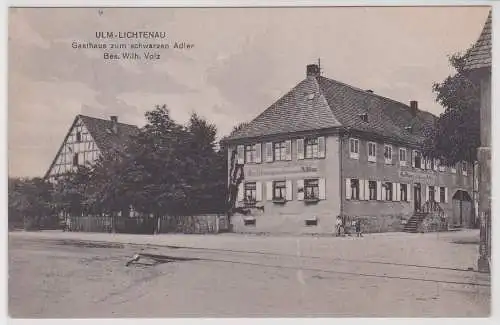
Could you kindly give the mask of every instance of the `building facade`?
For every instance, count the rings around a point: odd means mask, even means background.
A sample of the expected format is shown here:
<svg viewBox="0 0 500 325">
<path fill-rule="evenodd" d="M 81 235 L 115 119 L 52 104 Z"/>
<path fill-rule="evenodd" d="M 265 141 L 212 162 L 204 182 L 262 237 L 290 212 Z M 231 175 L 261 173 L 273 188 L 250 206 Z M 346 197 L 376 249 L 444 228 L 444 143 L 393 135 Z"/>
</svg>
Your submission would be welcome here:
<svg viewBox="0 0 500 325">
<path fill-rule="evenodd" d="M 491 51 L 492 47 L 491 34 L 492 14 L 490 10 L 481 34 L 472 49 L 466 63 L 465 68 L 469 73 L 471 78 L 480 85 L 481 96 L 480 103 L 480 141 L 481 145 L 478 149 L 479 173 L 479 212 L 481 229 L 480 236 L 480 248 L 478 262 L 478 269 L 482 272 L 490 272 L 491 256 L 491 153 L 491 70 L 492 56 Z"/>
<path fill-rule="evenodd" d="M 263 208 L 252 210 L 252 216 L 232 216 L 233 230 L 242 232 L 332 233 L 337 216 L 354 216 L 360 218 L 365 232 L 400 231 L 411 216 L 422 209 L 425 203 L 430 201 L 437 202 L 451 225 L 470 226 L 474 225 L 472 197 L 472 180 L 473 168 L 464 163 L 452 168 L 440 165 L 438 160 L 423 157 L 420 150 L 425 130 L 431 127 L 435 120 L 434 115 L 418 109 L 418 102 L 412 101 L 409 106 L 375 94 L 370 90 L 359 89 L 320 75 L 320 68 L 316 65 L 308 65 L 305 79 L 242 129 L 225 139 L 231 151 L 236 149 L 238 162 L 244 165 L 244 180 L 239 189 L 238 206 L 257 206 Z"/>
<path fill-rule="evenodd" d="M 45 179 L 54 180 L 60 175 L 74 171 L 80 166 L 90 166 L 104 153 L 108 153 L 114 150 L 120 150 L 121 146 L 126 142 L 129 136 L 138 132 L 138 127 L 118 122 L 118 116 L 113 116 L 107 120 L 81 115 L 77 115 L 69 129 L 58 151 L 45 175 Z"/>
</svg>

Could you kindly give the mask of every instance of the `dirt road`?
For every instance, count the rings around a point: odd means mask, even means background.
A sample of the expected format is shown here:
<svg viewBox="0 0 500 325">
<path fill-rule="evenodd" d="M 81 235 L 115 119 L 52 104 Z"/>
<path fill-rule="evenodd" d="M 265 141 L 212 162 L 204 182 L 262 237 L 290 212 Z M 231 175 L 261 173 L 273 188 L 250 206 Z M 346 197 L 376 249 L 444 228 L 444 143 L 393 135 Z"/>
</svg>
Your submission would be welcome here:
<svg viewBox="0 0 500 325">
<path fill-rule="evenodd" d="M 409 317 L 444 316 L 449 317 L 470 316 L 487 317 L 490 309 L 490 294 L 489 277 L 467 269 L 473 265 L 467 264 L 476 245 L 459 241 L 461 234 L 448 234 L 439 238 L 431 236 L 412 237 L 396 236 L 375 236 L 353 240 L 338 238 L 250 237 L 240 236 L 173 236 L 156 239 L 151 236 L 108 237 L 104 234 L 41 233 L 9 233 L 9 312 L 12 317 L 35 318 L 134 317 L 333 317 L 351 316 L 364 317 L 376 316 Z M 165 258 L 160 263 L 145 257 L 127 267 L 125 263 L 136 253 L 161 255 Z M 391 250 L 403 252 L 391 259 L 386 252 Z M 114 238 L 107 243 L 95 242 L 96 238 Z M 421 252 L 422 247 L 436 247 L 434 251 Z M 146 245 L 149 240 L 158 242 L 156 246 Z M 445 254 L 448 249 L 448 255 L 440 258 L 431 254 Z M 459 256 L 453 264 L 450 256 Z M 427 261 L 422 260 L 425 255 L 429 256 Z M 448 263 L 435 263 L 440 260 Z"/>
</svg>

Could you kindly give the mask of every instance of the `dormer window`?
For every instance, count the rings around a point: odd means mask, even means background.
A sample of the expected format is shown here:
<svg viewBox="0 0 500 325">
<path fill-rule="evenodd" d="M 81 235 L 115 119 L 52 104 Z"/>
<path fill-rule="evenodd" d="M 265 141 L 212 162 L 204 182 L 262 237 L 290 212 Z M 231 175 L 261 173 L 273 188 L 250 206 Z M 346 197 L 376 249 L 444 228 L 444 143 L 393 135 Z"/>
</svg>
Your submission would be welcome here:
<svg viewBox="0 0 500 325">
<path fill-rule="evenodd" d="M 312 93 L 307 95 L 307 99 L 310 100 L 314 99 L 315 95 L 316 94 Z"/>
<path fill-rule="evenodd" d="M 363 122 L 368 122 L 368 114 L 366 113 L 361 114 L 357 115 L 360 117 Z"/>
</svg>

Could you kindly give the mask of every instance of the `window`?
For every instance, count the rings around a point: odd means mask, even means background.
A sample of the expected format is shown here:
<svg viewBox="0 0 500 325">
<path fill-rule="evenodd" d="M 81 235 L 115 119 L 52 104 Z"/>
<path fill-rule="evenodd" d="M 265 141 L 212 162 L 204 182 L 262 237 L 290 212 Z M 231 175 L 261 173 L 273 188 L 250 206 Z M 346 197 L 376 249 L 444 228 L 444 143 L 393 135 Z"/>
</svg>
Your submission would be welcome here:
<svg viewBox="0 0 500 325">
<path fill-rule="evenodd" d="M 304 180 L 304 197 L 306 200 L 309 199 L 319 199 L 319 180 L 317 179 L 308 179 Z"/>
<path fill-rule="evenodd" d="M 431 201 L 435 201 L 435 187 L 433 186 L 429 186 L 428 190 L 429 192 L 429 196 L 428 200 Z"/>
<path fill-rule="evenodd" d="M 359 180 L 357 179 L 351 179 L 351 199 L 355 200 L 359 200 L 360 189 L 359 184 Z"/>
<path fill-rule="evenodd" d="M 388 145 L 384 145 L 384 153 L 385 163 L 388 164 L 392 163 L 392 146 Z"/>
<path fill-rule="evenodd" d="M 247 203 L 252 203 L 256 202 L 256 183 L 254 182 L 249 182 L 244 184 L 244 201 Z"/>
<path fill-rule="evenodd" d="M 377 185 L 376 181 L 369 181 L 369 200 L 377 200 Z"/>
<path fill-rule="evenodd" d="M 463 161 L 465 162 L 462 162 L 462 175 L 466 176 L 468 175 L 467 166 L 467 162 Z"/>
<path fill-rule="evenodd" d="M 74 153 L 73 158 L 73 166 L 78 166 L 79 164 L 79 160 L 78 153 Z"/>
<path fill-rule="evenodd" d="M 252 163 L 256 162 L 256 154 L 257 156 L 256 150 L 256 146 L 254 145 L 246 145 L 245 148 L 245 162 L 248 163 Z"/>
<path fill-rule="evenodd" d="M 442 203 L 446 202 L 446 192 L 445 187 L 440 187 L 440 202 Z"/>
<path fill-rule="evenodd" d="M 274 189 L 273 190 L 273 200 L 285 200 L 286 198 L 286 182 L 284 181 L 275 181 L 273 184 Z"/>
<path fill-rule="evenodd" d="M 451 172 L 451 173 L 455 174 L 457 172 L 456 167 L 456 165 L 455 165 L 450 168 Z"/>
<path fill-rule="evenodd" d="M 406 153 L 406 149 L 404 148 L 400 148 L 399 151 L 399 158 L 400 166 L 406 166 L 406 159 L 407 161 Z"/>
<path fill-rule="evenodd" d="M 408 201 L 408 191 L 407 184 L 400 184 L 400 200 L 405 202 Z"/>
<path fill-rule="evenodd" d="M 81 142 L 82 141 L 81 132 L 77 131 L 79 132 L 76 132 L 76 140 L 77 142 Z"/>
<path fill-rule="evenodd" d="M 357 139 L 351 138 L 349 142 L 350 146 L 350 157 L 354 159 L 359 159 L 359 140 Z"/>
<path fill-rule="evenodd" d="M 418 168 L 422 168 L 422 158 L 419 152 L 415 150 L 414 152 L 413 150 L 414 156 L 414 166 L 412 167 Z"/>
<path fill-rule="evenodd" d="M 318 158 L 318 150 L 319 152 L 318 139 L 316 138 L 305 139 L 305 158 L 309 159 Z"/>
<path fill-rule="evenodd" d="M 391 201 L 393 200 L 393 196 L 392 183 L 390 182 L 386 182 L 384 185 L 385 200 L 387 201 Z"/>
<path fill-rule="evenodd" d="M 286 160 L 286 142 L 276 142 L 278 143 L 274 143 L 274 160 L 278 161 L 282 161 Z"/>
<path fill-rule="evenodd" d="M 372 162 L 376 162 L 376 143 L 372 142 L 368 142 L 368 161 Z"/>
</svg>

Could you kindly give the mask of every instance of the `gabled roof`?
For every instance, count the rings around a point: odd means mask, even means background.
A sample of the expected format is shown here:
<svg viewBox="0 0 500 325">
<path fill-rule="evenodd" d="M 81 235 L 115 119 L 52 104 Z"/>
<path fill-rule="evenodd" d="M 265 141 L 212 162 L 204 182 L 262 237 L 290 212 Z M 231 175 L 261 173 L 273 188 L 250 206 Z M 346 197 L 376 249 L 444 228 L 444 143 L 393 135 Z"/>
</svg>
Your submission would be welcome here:
<svg viewBox="0 0 500 325">
<path fill-rule="evenodd" d="M 114 149 L 121 150 L 131 135 L 137 134 L 140 129 L 136 126 L 118 122 L 117 125 L 118 130 L 117 134 L 112 133 L 113 121 L 82 115 L 77 115 L 73 121 L 59 149 L 45 175 L 45 179 L 49 174 L 57 160 L 57 159 L 74 127 L 80 119 L 90 134 L 99 150 L 104 154 L 109 153 Z"/>
<path fill-rule="evenodd" d="M 78 115 L 77 118 L 80 118 L 94 140 L 97 146 L 102 153 L 110 152 L 113 149 L 118 149 L 122 147 L 131 136 L 136 134 L 140 129 L 136 126 L 117 122 L 118 131 L 116 135 L 111 131 L 113 126 L 113 121 L 82 115 Z"/>
<path fill-rule="evenodd" d="M 466 70 L 485 68 L 491 67 L 492 60 L 492 56 L 491 52 L 492 48 L 491 34 L 492 12 L 490 10 L 486 21 L 482 31 L 477 41 L 470 52 L 465 65 Z"/>
<path fill-rule="evenodd" d="M 245 127 L 226 138 L 225 140 L 234 140 L 294 132 L 334 128 L 342 128 L 372 133 L 406 143 L 417 144 L 423 140 L 424 129 L 431 127 L 437 118 L 430 113 L 419 110 L 413 116 L 411 108 L 407 105 L 343 83 L 338 81 L 320 76 L 308 77 L 273 104 Z M 363 121 L 361 114 L 367 114 L 368 122 Z M 410 132 L 406 127 L 412 127 Z"/>
</svg>

